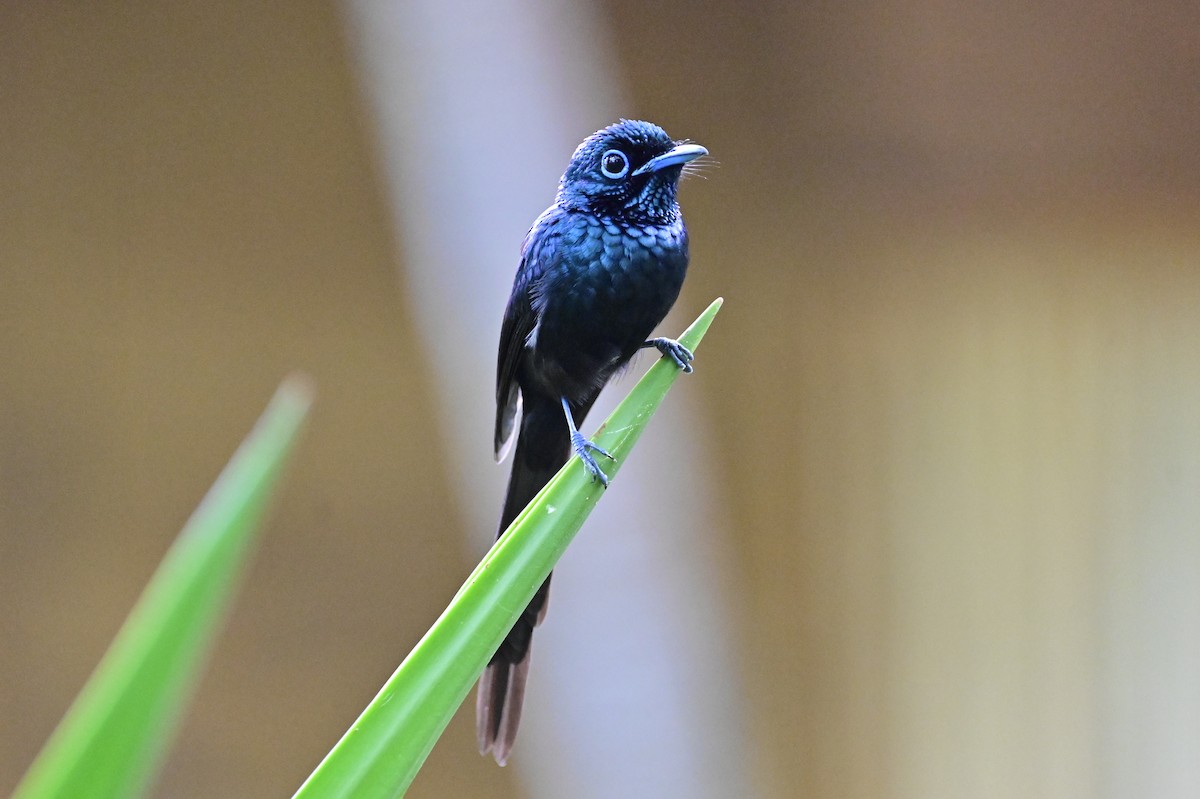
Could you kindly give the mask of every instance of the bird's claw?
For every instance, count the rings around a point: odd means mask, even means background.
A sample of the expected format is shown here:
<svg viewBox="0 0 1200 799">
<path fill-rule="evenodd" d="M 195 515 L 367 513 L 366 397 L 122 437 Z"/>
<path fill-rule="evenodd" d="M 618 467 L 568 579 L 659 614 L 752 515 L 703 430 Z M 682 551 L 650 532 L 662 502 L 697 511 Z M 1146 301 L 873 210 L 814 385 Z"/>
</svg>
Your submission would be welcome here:
<svg viewBox="0 0 1200 799">
<path fill-rule="evenodd" d="M 578 456 L 594 481 L 599 481 L 606 489 L 609 483 L 609 478 L 600 468 L 592 453 L 597 453 L 615 462 L 615 457 L 605 450 L 586 438 L 581 432 L 574 431 L 571 436 L 571 441 L 574 454 Z"/>
<path fill-rule="evenodd" d="M 684 373 L 693 373 L 693 368 L 690 363 L 694 360 L 693 352 L 676 340 L 664 337 L 650 340 L 646 343 L 655 347 L 665 357 L 671 358 Z"/>
</svg>

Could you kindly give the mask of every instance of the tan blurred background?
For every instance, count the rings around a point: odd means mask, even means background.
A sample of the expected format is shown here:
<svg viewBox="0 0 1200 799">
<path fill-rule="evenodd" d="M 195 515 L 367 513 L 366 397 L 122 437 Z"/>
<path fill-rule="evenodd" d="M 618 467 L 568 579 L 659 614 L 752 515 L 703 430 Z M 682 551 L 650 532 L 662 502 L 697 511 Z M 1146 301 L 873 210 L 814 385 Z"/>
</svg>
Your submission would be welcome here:
<svg viewBox="0 0 1200 799">
<path fill-rule="evenodd" d="M 756 791 L 767 797 L 1170 797 L 1200 793 L 1200 120 L 1200 5 L 1159 0 L 1132 7 L 1119 3 L 606 3 L 597 16 L 633 115 L 705 143 L 722 166 L 684 189 L 694 261 L 682 301 L 696 310 L 717 294 L 728 299 L 686 390 L 700 399 L 700 435 L 715 456 L 738 661 Z M 372 127 L 338 4 L 7 3 L 0 5 L 0 598 L 0 791 L 11 789 L 99 657 L 172 537 L 285 374 L 299 368 L 315 376 L 319 402 L 251 574 L 154 795 L 168 797 L 289 795 L 456 591 L 477 555 L 435 424 L 438 396 L 416 332 Z M 470 709 L 456 717 L 410 796 L 520 796 L 520 781 L 475 755 Z"/>
</svg>

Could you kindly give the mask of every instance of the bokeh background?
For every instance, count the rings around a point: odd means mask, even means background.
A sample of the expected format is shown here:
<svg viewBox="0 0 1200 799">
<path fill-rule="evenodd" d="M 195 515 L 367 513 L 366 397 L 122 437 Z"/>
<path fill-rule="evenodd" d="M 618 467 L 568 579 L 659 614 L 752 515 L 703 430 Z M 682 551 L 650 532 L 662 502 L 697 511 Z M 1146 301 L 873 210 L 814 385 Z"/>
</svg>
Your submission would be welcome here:
<svg viewBox="0 0 1200 799">
<path fill-rule="evenodd" d="M 506 471 L 490 463 L 492 352 L 518 245 L 580 138 L 620 116 L 649 118 L 708 147 L 721 166 L 682 188 L 693 244 L 693 266 L 669 333 L 721 294 L 727 300 L 698 361 L 563 564 L 531 679 L 530 715 L 509 769 L 476 756 L 471 707 L 458 714 L 413 787 L 410 796 L 1177 797 L 1200 795 L 1200 5 L 1189 0 L 863 3 L 379 2 L 58 2 L 0 4 L 0 767 L 0 793 L 12 788 L 94 665 L 172 538 L 285 373 L 304 369 L 317 381 L 318 404 L 254 566 L 154 795 L 168 797 L 289 795 L 338 737 L 449 599 L 487 545 Z"/>
</svg>

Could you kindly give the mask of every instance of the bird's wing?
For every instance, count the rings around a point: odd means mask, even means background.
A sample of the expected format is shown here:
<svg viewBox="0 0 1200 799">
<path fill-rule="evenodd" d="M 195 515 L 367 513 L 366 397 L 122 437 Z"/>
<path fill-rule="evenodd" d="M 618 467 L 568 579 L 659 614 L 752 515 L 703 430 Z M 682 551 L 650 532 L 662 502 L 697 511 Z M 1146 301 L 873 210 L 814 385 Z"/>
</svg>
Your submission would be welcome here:
<svg viewBox="0 0 1200 799">
<path fill-rule="evenodd" d="M 497 461 L 503 460 L 512 437 L 515 421 L 520 405 L 520 395 L 517 373 L 524 349 L 532 344 L 531 338 L 535 333 L 540 310 L 538 296 L 547 261 L 553 259 L 558 237 L 553 232 L 553 222 L 559 210 L 552 206 L 537 219 L 522 243 L 522 258 L 517 270 L 511 295 L 506 308 L 502 325 L 498 353 L 496 396 L 497 407 L 494 436 L 494 449 Z"/>
<path fill-rule="evenodd" d="M 495 453 L 497 461 L 502 460 L 507 450 L 520 402 L 516 375 L 522 352 L 535 324 L 535 316 L 529 295 L 526 260 L 522 259 L 502 323 L 498 354 L 496 396 L 496 414 L 494 440 Z"/>
</svg>

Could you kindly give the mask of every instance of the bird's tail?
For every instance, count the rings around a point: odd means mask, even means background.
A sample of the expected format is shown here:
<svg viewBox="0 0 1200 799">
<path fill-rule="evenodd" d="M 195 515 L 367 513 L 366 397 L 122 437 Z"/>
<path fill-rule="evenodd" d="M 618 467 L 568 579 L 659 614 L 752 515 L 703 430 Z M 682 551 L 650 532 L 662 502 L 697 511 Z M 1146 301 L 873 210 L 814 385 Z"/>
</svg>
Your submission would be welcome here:
<svg viewBox="0 0 1200 799">
<path fill-rule="evenodd" d="M 504 765 L 514 742 L 520 718 L 529 664 L 530 643 L 534 627 L 540 623 L 546 611 L 550 580 L 549 576 L 538 590 L 492 658 L 479 680 L 477 696 L 477 736 L 481 754 L 491 753 L 500 765 Z M 560 403 L 552 401 L 539 401 L 526 397 L 507 492 L 498 534 L 502 533 L 523 509 L 565 463 L 570 454 L 570 436 Z M 586 411 L 585 407 L 575 414 L 578 421 Z"/>
</svg>

